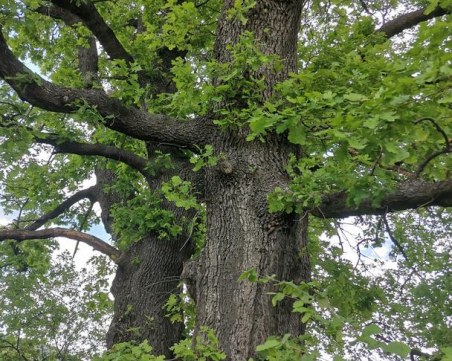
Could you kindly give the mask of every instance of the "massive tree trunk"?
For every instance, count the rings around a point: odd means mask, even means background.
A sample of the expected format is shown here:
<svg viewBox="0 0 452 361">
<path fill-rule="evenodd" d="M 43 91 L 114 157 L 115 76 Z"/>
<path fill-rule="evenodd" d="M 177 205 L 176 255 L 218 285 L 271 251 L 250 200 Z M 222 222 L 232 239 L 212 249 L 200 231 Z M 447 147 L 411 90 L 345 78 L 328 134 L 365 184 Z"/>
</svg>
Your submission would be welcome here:
<svg viewBox="0 0 452 361">
<path fill-rule="evenodd" d="M 231 136 L 229 142 L 214 145 L 226 154 L 232 163 L 232 172 L 226 174 L 220 169 L 214 169 L 209 172 L 209 180 L 206 192 L 207 204 L 207 242 L 198 264 L 197 293 L 197 316 L 198 326 L 206 325 L 214 330 L 219 339 L 221 349 L 227 353 L 231 360 L 245 360 L 253 354 L 257 345 L 270 335 L 282 335 L 288 333 L 298 335 L 302 332 L 299 316 L 291 313 L 291 304 L 287 302 L 275 307 L 271 306 L 270 286 L 244 281 L 239 283 L 238 278 L 245 270 L 255 269 L 260 276 L 276 274 L 277 279 L 298 281 L 310 279 L 309 257 L 306 252 L 306 234 L 307 218 L 291 215 L 268 214 L 266 196 L 274 187 L 283 185 L 288 180 L 284 168 L 290 148 L 276 141 L 263 144 L 257 143 L 248 143 L 237 136 Z"/>
<path fill-rule="evenodd" d="M 307 217 L 293 215 L 269 214 L 266 195 L 276 187 L 286 187 L 288 179 L 285 169 L 289 155 L 300 150 L 278 137 L 268 137 L 265 143 L 246 141 L 246 129 L 230 132 L 213 144 L 215 150 L 224 155 L 224 160 L 216 167 L 206 172 L 207 240 L 205 248 L 197 264 L 196 275 L 197 327 L 207 326 L 213 329 L 219 339 L 220 347 L 228 356 L 228 360 L 246 360 L 254 354 L 256 346 L 269 336 L 286 334 L 299 335 L 302 331 L 299 315 L 292 314 L 290 301 L 275 307 L 271 306 L 270 286 L 237 280 L 245 270 L 255 269 L 260 276 L 276 275 L 277 279 L 300 281 L 310 279 L 309 257 L 306 248 Z M 219 25 L 215 52 L 219 61 L 229 61 L 227 45 L 238 41 L 240 33 L 246 30 L 252 31 L 256 42 L 265 53 L 278 55 L 285 66 L 282 72 L 276 73 L 271 68 L 262 68 L 259 73 L 265 77 L 267 87 L 263 97 L 270 96 L 274 85 L 288 76 L 289 72 L 296 71 L 296 42 L 302 3 L 298 1 L 282 1 L 260 0 L 249 13 L 246 25 L 228 16 L 227 11 L 234 1 L 227 1 Z"/>
</svg>

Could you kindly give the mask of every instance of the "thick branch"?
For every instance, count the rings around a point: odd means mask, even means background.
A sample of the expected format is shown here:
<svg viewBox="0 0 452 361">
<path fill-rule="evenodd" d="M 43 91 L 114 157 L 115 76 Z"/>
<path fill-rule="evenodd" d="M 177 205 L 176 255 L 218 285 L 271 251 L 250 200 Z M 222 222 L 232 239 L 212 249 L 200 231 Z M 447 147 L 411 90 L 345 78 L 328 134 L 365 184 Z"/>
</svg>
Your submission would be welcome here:
<svg viewBox="0 0 452 361">
<path fill-rule="evenodd" d="M 116 248 L 96 237 L 85 233 L 73 230 L 58 227 L 56 228 L 52 228 L 34 231 L 27 230 L 13 229 L 0 230 L 0 241 L 11 239 L 19 241 L 41 239 L 45 239 L 57 237 L 64 237 L 76 240 L 84 243 L 90 246 L 94 249 L 108 256 L 115 261 L 119 260 L 120 253 Z"/>
<path fill-rule="evenodd" d="M 433 206 L 452 207 L 452 179 L 439 182 L 427 182 L 418 180 L 406 182 L 400 187 L 383 198 L 378 206 L 372 204 L 372 198 L 363 201 L 357 206 L 351 206 L 347 204 L 347 194 L 344 192 L 324 196 L 322 203 L 310 212 L 314 215 L 323 218 L 344 218 L 350 216 L 386 214 L 385 213 L 429 206 Z"/>
<path fill-rule="evenodd" d="M 385 34 L 388 39 L 394 36 L 399 34 L 405 30 L 414 27 L 420 23 L 443 15 L 450 14 L 450 10 L 445 9 L 439 6 L 437 6 L 433 11 L 428 14 L 424 14 L 426 9 L 420 9 L 400 16 L 386 23 L 380 27 L 377 31 Z"/>
<path fill-rule="evenodd" d="M 42 136 L 36 137 L 36 142 L 52 145 L 55 149 L 55 153 L 65 153 L 92 156 L 100 156 L 125 163 L 138 171 L 146 177 L 150 175 L 146 168 L 149 166 L 147 159 L 141 157 L 131 152 L 111 146 L 97 143 L 95 144 L 82 143 L 69 141 L 62 141 L 59 139 L 52 136 L 46 136 Z"/>
<path fill-rule="evenodd" d="M 55 19 L 62 20 L 66 25 L 71 26 L 72 26 L 83 21 L 82 20 L 73 14 L 66 10 L 62 8 L 55 6 L 49 5 L 51 6 L 45 6 L 43 5 L 33 10 L 43 15 L 51 17 Z"/>
<path fill-rule="evenodd" d="M 63 213 L 67 210 L 73 205 L 83 199 L 89 199 L 93 204 L 97 199 L 97 195 L 100 190 L 98 186 L 92 186 L 92 187 L 82 190 L 76 193 L 64 201 L 53 210 L 50 212 L 42 216 L 34 222 L 25 228 L 25 230 L 32 231 L 36 230 L 42 226 L 48 221 L 55 218 Z"/>
<path fill-rule="evenodd" d="M 111 129 L 141 140 L 169 143 L 175 145 L 192 147 L 196 145 L 201 146 L 209 143 L 210 136 L 214 136 L 215 130 L 211 123 L 201 119 L 186 121 L 181 121 L 164 115 L 152 114 L 137 109 L 124 106 L 121 101 L 109 97 L 103 90 L 95 89 L 77 89 L 61 87 L 45 80 L 33 72 L 17 59 L 8 47 L 5 39 L 0 32 L 0 77 L 6 81 L 17 93 L 21 99 L 30 103 L 42 109 L 62 113 L 69 113 L 74 112 L 80 107 L 76 104 L 86 103 L 95 108 L 105 118 L 103 124 Z"/>
<path fill-rule="evenodd" d="M 129 63 L 133 62 L 133 58 L 125 49 L 119 41 L 113 31 L 106 23 L 93 4 L 89 1 L 84 1 L 78 2 L 67 0 L 52 0 L 53 4 L 63 9 L 67 10 L 79 18 L 85 25 L 97 38 L 111 59 L 122 59 Z"/>
</svg>

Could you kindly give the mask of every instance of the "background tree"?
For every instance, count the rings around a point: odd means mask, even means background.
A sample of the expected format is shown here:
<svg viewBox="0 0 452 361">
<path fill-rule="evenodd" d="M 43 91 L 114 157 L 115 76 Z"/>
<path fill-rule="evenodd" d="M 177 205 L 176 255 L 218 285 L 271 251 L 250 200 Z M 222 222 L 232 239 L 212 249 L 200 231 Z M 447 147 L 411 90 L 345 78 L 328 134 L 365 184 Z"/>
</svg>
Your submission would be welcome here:
<svg viewBox="0 0 452 361">
<path fill-rule="evenodd" d="M 17 256 L 23 254 L 24 241 L 63 236 L 87 243 L 113 259 L 118 266 L 113 287 L 115 314 L 106 340 L 111 347 L 115 342 L 148 340 L 156 353 L 171 357 L 170 346 L 184 337 L 182 324 L 170 323 L 161 307 L 182 276 L 195 303 L 194 343 L 183 341 L 173 349 L 181 358 L 196 359 L 202 351 L 219 360 L 223 354 L 213 350 L 217 345 L 229 360 L 245 360 L 255 355 L 270 359 L 314 358 L 324 352 L 339 356 L 364 351 L 354 344 L 414 358 L 423 346 L 445 347 L 452 337 L 447 332 L 450 278 L 444 268 L 450 254 L 446 241 L 449 234 L 448 210 L 432 208 L 452 205 L 450 125 L 450 3 L 415 3 L 345 2 L 335 3 L 265 0 L 258 1 L 104 2 L 54 0 L 50 1 L 4 1 L 2 5 L 0 47 L 0 77 L 5 81 L 2 90 L 2 115 L 3 209 L 17 212 L 17 223 L 0 232 L 0 239 L 7 240 Z M 386 239 L 392 241 L 399 272 L 371 274 L 360 258 L 354 268 L 344 256 L 344 249 L 323 241 L 322 234 L 342 229 L 336 220 L 355 215 L 365 230 L 355 246 L 378 245 Z M 102 219 L 114 242 L 113 246 L 85 232 L 98 219 L 92 211 L 95 201 L 102 207 Z M 41 76 L 24 65 L 20 57 L 40 67 Z M 420 24 L 407 39 L 398 35 Z M 88 188 L 85 181 L 96 176 L 97 184 Z M 391 213 L 411 209 L 417 211 L 396 216 Z M 430 332 L 413 333 L 423 324 Z M 397 283 L 401 284 L 401 294 L 392 294 Z M 51 221 L 52 227 L 39 229 Z"/>
</svg>

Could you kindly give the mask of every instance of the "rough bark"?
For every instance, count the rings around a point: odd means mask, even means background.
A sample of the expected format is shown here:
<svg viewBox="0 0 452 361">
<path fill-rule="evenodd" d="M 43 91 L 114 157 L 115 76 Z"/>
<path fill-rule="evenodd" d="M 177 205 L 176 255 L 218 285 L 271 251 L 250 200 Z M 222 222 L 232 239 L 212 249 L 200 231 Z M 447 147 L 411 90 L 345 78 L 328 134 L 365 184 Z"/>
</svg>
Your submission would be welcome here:
<svg viewBox="0 0 452 361">
<path fill-rule="evenodd" d="M 115 343 L 127 341 L 141 341 L 147 339 L 154 350 L 155 354 L 164 355 L 169 358 L 173 356 L 169 348 L 181 339 L 184 328 L 183 324 L 173 324 L 166 315 L 166 311 L 163 307 L 170 294 L 179 292 L 180 275 L 182 271 L 183 263 L 192 255 L 192 247 L 188 227 L 180 235 L 171 239 L 159 239 L 158 234 L 153 232 L 139 240 L 122 253 L 111 291 L 115 298 L 114 311 L 114 316 L 107 335 L 107 346 L 111 347 Z M 183 178 L 185 174 L 189 173 L 184 159 L 175 159 L 175 169 L 159 172 L 157 177 L 148 178 L 149 188 L 154 189 L 159 189 L 162 182 L 166 181 L 173 175 L 177 174 Z M 114 234 L 111 227 L 113 220 L 110 211 L 112 204 L 123 201 L 111 192 L 102 192 L 99 197 L 102 210 L 102 216 L 103 222 L 110 233 Z M 173 212 L 179 223 L 187 222 L 182 218 L 196 216 L 179 208 L 174 205 L 164 201 L 162 207 Z M 114 184 L 115 176 L 111 171 L 98 169 L 96 173 L 99 182 L 103 184 Z M 173 150 L 174 157 L 178 151 Z"/>
<path fill-rule="evenodd" d="M 276 137 L 268 137 L 265 143 L 246 142 L 246 129 L 235 132 L 230 132 L 213 141 L 214 150 L 225 155 L 218 167 L 206 171 L 207 238 L 205 248 L 194 268 L 195 272 L 197 311 L 197 328 L 207 326 L 213 329 L 219 340 L 220 347 L 231 361 L 246 360 L 254 354 L 256 346 L 264 341 L 268 336 L 286 334 L 299 335 L 302 331 L 300 317 L 291 313 L 291 303 L 287 302 L 275 307 L 271 306 L 270 286 L 237 280 L 245 270 L 255 269 L 260 276 L 275 274 L 277 279 L 301 281 L 310 279 L 309 257 L 306 248 L 306 236 L 307 218 L 293 215 L 269 214 L 266 195 L 277 186 L 284 186 L 289 180 L 284 168 L 290 153 L 297 153 L 299 149 Z M 266 78 L 267 91 L 264 97 L 270 94 L 274 85 L 296 69 L 296 42 L 302 1 L 258 1 L 248 15 L 248 21 L 244 24 L 227 16 L 227 10 L 234 2 L 226 0 L 219 26 L 215 53 L 219 61 L 229 61 L 228 44 L 235 43 L 243 31 L 248 30 L 253 32 L 257 44 L 268 54 L 278 55 L 284 61 L 284 70 L 277 73 L 268 68 L 260 69 Z"/>
<path fill-rule="evenodd" d="M 197 286 L 196 291 L 198 327 L 204 325 L 213 329 L 219 339 L 221 349 L 228 355 L 228 360 L 245 360 L 252 356 L 257 345 L 270 335 L 282 335 L 288 333 L 298 335 L 303 331 L 299 316 L 291 313 L 291 305 L 288 301 L 275 308 L 271 304 L 270 287 L 245 281 L 238 283 L 238 278 L 245 270 L 255 269 L 260 276 L 274 275 L 280 280 L 293 280 L 297 282 L 310 279 L 310 268 L 306 245 L 306 234 L 307 218 L 285 215 L 268 214 L 266 196 L 273 188 L 288 182 L 284 167 L 289 152 L 294 150 L 277 142 L 269 142 L 265 144 L 249 143 L 232 135 L 228 142 L 214 144 L 216 148 L 226 153 L 232 164 L 232 172 L 225 173 L 219 168 L 207 172 L 209 181 L 206 188 L 207 210 L 207 243 L 197 264 Z"/>
</svg>

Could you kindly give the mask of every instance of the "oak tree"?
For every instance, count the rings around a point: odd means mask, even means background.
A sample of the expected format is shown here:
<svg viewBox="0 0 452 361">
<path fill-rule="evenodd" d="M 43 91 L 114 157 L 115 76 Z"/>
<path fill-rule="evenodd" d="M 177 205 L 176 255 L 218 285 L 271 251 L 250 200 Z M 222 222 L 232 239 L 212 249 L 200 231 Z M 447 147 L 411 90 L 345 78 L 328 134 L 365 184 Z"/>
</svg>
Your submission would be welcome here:
<svg viewBox="0 0 452 361">
<path fill-rule="evenodd" d="M 2 0 L 0 4 L 1 152 L 2 209 L 15 214 L 16 221 L 0 230 L 3 272 L 33 273 L 33 257 L 45 257 L 44 238 L 65 237 L 87 244 L 112 259 L 117 266 L 112 288 L 115 314 L 106 337 L 112 359 L 122 352 L 124 359 L 152 352 L 165 358 L 228 360 L 310 360 L 329 354 L 339 359 L 377 351 L 402 357 L 427 357 L 426 346 L 450 358 L 450 274 L 446 271 L 450 256 L 450 208 L 452 204 L 451 151 L 451 1 L 366 1 L 236 0 L 178 1 Z M 387 242 L 393 246 L 389 256 L 398 266 L 392 269 L 364 260 L 370 249 Z M 356 265 L 347 258 L 343 219 L 353 216 L 352 222 L 364 230 L 355 234 Z M 102 221 L 112 238 L 111 244 L 88 232 L 99 219 L 92 207 L 99 203 Z"/>
</svg>

